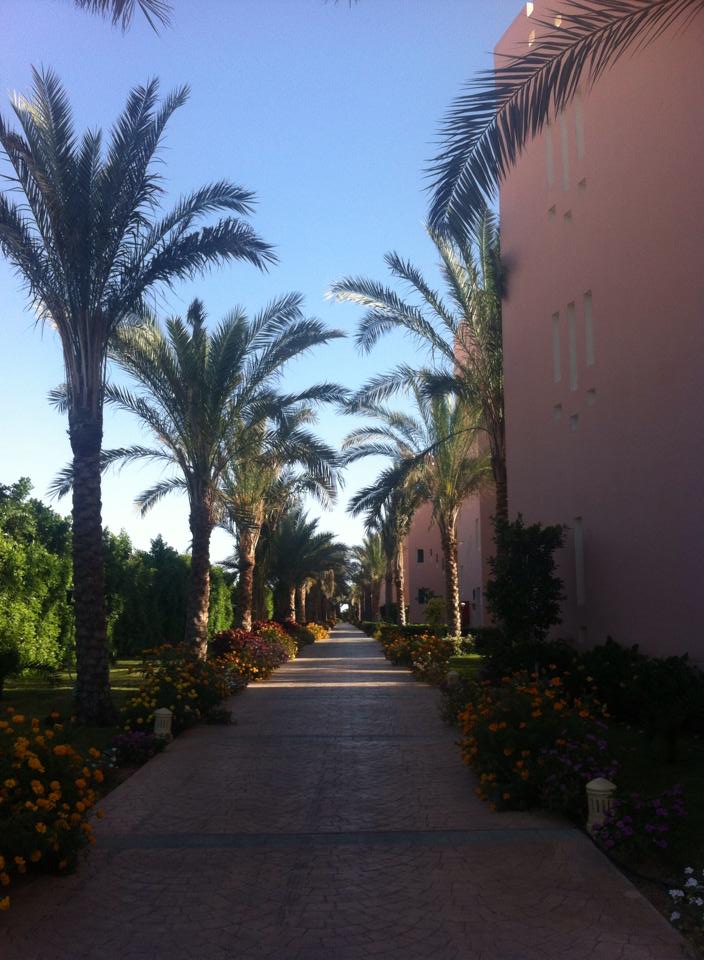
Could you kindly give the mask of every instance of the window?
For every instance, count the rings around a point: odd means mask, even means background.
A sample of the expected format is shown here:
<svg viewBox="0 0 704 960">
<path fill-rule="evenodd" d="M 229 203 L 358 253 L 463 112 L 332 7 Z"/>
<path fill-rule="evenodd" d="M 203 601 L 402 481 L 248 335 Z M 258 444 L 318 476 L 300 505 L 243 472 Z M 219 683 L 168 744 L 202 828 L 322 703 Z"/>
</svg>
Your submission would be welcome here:
<svg viewBox="0 0 704 960">
<path fill-rule="evenodd" d="M 576 326 L 575 305 L 573 301 L 567 307 L 568 345 L 569 355 L 570 389 L 574 392 L 577 388 L 577 343 Z"/>
<path fill-rule="evenodd" d="M 553 416 L 556 421 L 560 421 L 562 418 L 562 404 L 559 403 L 554 406 L 553 411 Z"/>
<path fill-rule="evenodd" d="M 554 185 L 554 153 L 552 127 L 547 124 L 545 137 L 546 153 L 546 176 L 548 189 Z"/>
<path fill-rule="evenodd" d="M 592 308 L 592 295 L 591 291 L 587 291 L 583 297 L 584 326 L 585 334 L 585 357 L 587 366 L 593 366 L 595 361 L 594 352 L 594 334 Z"/>
<path fill-rule="evenodd" d="M 579 414 L 575 414 L 570 416 L 569 426 L 571 432 L 576 432 L 578 428 L 579 418 Z"/>
<path fill-rule="evenodd" d="M 424 561 L 424 551 L 422 548 L 418 548 L 420 549 L 417 549 L 417 563 L 423 563 Z"/>
<path fill-rule="evenodd" d="M 576 598 L 578 606 L 583 606 L 586 602 L 585 575 L 584 545 L 583 521 L 582 517 L 576 517 L 573 522 L 574 538 L 575 560 L 576 590 Z"/>
<path fill-rule="evenodd" d="M 558 311 L 552 315 L 552 330 L 553 352 L 554 383 L 559 383 L 561 380 L 561 365 L 560 342 L 560 316 Z"/>
<path fill-rule="evenodd" d="M 559 126 L 560 124 L 560 139 L 562 167 L 562 189 L 566 192 L 569 188 L 569 178 L 570 174 L 569 165 L 569 141 L 568 128 L 563 113 L 560 117 Z"/>
<path fill-rule="evenodd" d="M 577 92 L 574 102 L 575 106 L 575 120 L 576 150 L 578 159 L 583 159 L 585 154 L 584 127 L 583 106 L 581 93 Z"/>
</svg>

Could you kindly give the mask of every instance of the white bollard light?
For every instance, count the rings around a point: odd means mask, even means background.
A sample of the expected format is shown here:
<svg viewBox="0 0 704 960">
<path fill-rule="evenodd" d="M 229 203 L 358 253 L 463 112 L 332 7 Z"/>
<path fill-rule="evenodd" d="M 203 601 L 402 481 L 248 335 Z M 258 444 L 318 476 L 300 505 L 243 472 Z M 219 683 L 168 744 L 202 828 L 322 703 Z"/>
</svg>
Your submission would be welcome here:
<svg viewBox="0 0 704 960">
<path fill-rule="evenodd" d="M 607 814 L 611 811 L 613 795 L 617 786 L 605 778 L 598 778 L 587 783 L 586 788 L 588 804 L 588 810 L 587 829 L 592 832 L 595 826 L 601 824 Z"/>
<path fill-rule="evenodd" d="M 173 715 L 171 710 L 167 708 L 157 708 L 154 713 L 154 733 L 157 738 L 171 741 L 172 737 L 171 728 Z"/>
</svg>

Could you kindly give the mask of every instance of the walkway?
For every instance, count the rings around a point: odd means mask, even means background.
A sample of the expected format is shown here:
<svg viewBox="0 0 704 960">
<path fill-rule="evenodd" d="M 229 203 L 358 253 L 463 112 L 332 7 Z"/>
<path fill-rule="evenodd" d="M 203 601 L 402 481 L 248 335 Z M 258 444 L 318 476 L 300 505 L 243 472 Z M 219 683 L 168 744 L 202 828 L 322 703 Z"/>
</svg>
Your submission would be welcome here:
<svg viewBox="0 0 704 960">
<path fill-rule="evenodd" d="M 678 936 L 582 835 L 549 819 L 527 814 L 494 814 L 472 795 L 472 776 L 461 764 L 453 734 L 438 718 L 437 693 L 383 660 L 378 645 L 353 629 L 342 627 L 327 641 L 307 648 L 300 659 L 233 700 L 237 727 L 202 726 L 186 734 L 108 796 L 96 846 L 77 874 L 65 879 L 42 878 L 14 897 L 12 909 L 0 922 L 1 960 L 398 960 L 672 960 L 683 956 Z"/>
</svg>

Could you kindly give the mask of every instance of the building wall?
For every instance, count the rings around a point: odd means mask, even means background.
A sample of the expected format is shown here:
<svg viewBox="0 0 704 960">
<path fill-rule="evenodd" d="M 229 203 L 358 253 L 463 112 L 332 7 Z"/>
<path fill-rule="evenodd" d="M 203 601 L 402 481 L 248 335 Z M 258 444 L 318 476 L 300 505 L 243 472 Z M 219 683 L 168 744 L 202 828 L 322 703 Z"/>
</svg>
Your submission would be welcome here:
<svg viewBox="0 0 704 960">
<path fill-rule="evenodd" d="M 441 546 L 439 530 L 432 520 L 432 505 L 426 502 L 417 510 L 406 542 L 407 557 L 406 578 L 408 594 L 410 622 L 424 622 L 424 604 L 419 601 L 419 593 L 420 589 L 432 591 L 433 595 L 444 597 L 445 593 Z M 422 562 L 418 557 L 422 549 Z"/>
<path fill-rule="evenodd" d="M 567 594 L 561 633 L 585 644 L 603 641 L 607 635 L 661 654 L 689 652 L 698 659 L 704 658 L 702 569 L 704 445 L 702 418 L 702 358 L 704 354 L 704 205 L 702 93 L 704 86 L 704 18 L 698 17 L 683 31 L 672 32 L 621 60 L 528 147 L 501 188 L 502 250 L 510 275 L 503 315 L 505 363 L 509 500 L 511 515 L 522 512 L 527 520 L 568 524 L 570 531 L 559 563 Z M 498 46 L 499 52 L 523 53 L 536 20 L 521 13 Z M 535 16 L 555 7 L 555 0 L 535 2 Z"/>
</svg>

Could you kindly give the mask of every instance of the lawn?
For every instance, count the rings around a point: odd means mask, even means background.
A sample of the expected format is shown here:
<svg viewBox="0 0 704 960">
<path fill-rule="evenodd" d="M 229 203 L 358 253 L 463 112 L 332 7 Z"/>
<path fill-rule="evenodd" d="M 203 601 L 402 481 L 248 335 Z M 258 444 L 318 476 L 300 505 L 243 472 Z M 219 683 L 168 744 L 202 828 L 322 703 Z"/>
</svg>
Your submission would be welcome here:
<svg viewBox="0 0 704 960">
<path fill-rule="evenodd" d="M 20 676 L 7 679 L 0 705 L 0 711 L 10 707 L 16 712 L 43 719 L 53 711 L 59 712 L 64 720 L 69 720 L 73 710 L 72 691 L 75 675 L 67 672 L 60 672 L 49 677 L 42 673 L 28 672 Z M 139 660 L 118 660 L 109 672 L 114 704 L 119 711 L 140 684 Z M 101 750 L 106 748 L 118 731 L 118 727 L 75 726 L 66 724 L 66 739 L 80 752 L 84 752 L 91 746 Z"/>
</svg>

